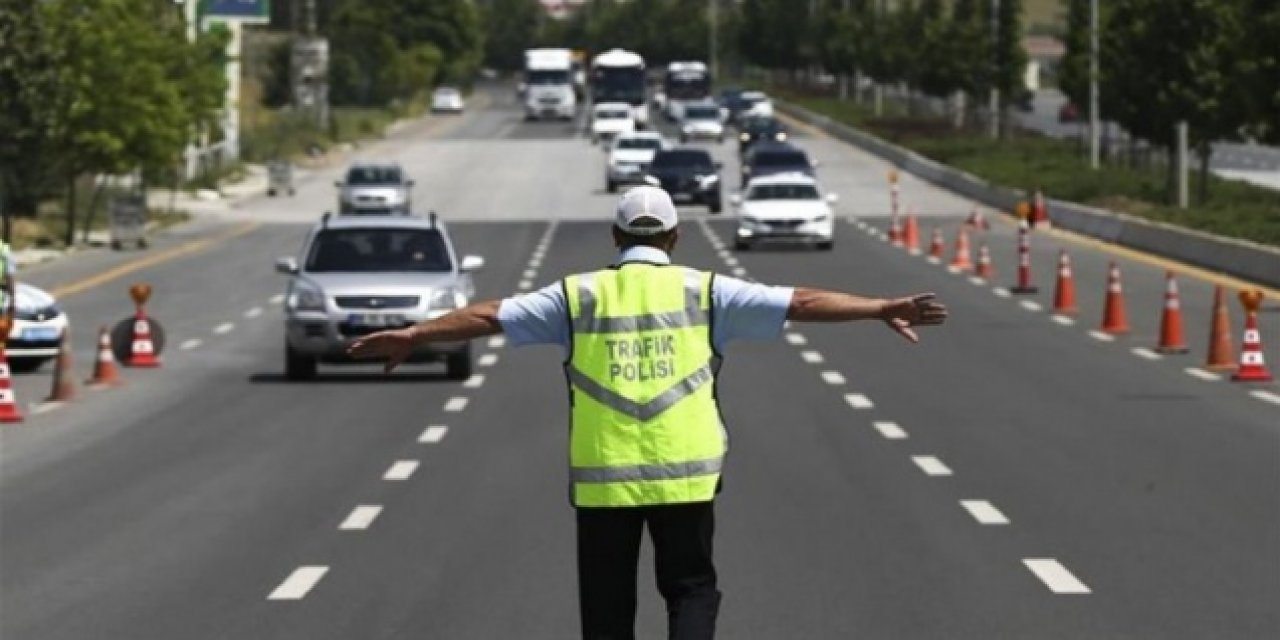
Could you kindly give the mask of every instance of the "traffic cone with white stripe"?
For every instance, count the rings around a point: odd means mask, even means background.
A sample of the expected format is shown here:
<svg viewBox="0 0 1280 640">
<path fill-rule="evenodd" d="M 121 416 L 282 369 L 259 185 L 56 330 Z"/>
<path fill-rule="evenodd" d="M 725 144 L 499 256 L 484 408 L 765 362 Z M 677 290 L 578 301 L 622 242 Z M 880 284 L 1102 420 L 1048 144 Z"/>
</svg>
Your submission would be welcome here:
<svg viewBox="0 0 1280 640">
<path fill-rule="evenodd" d="M 11 384 L 10 370 L 5 352 L 8 338 L 12 327 L 12 319 L 7 315 L 0 315 L 0 423 L 17 423 L 23 421 L 23 417 L 18 407 L 15 394 Z"/>
<path fill-rule="evenodd" d="M 932 235 L 929 253 L 929 257 L 935 261 L 940 261 L 943 256 L 944 250 L 944 242 L 942 232 L 939 227 L 934 227 Z"/>
<path fill-rule="evenodd" d="M 995 275 L 988 246 L 983 242 L 979 247 L 977 263 L 975 273 L 978 277 L 988 280 L 992 279 Z"/>
<path fill-rule="evenodd" d="M 1064 249 L 1060 251 L 1054 301 L 1054 313 L 1061 315 L 1073 315 L 1077 312 L 1076 295 L 1073 272 L 1069 255 Z"/>
<path fill-rule="evenodd" d="M 1038 287 L 1032 283 L 1030 252 L 1030 241 L 1027 229 L 1020 225 L 1018 239 L 1018 275 L 1017 284 L 1009 290 L 1013 293 L 1023 295 L 1038 293 Z"/>
<path fill-rule="evenodd" d="M 891 220 L 888 233 L 888 238 L 892 246 L 900 247 L 904 246 L 902 229 L 899 218 L 896 212 L 891 215 Z"/>
<path fill-rule="evenodd" d="M 152 338 L 150 320 L 139 307 L 133 323 L 133 334 L 129 360 L 125 363 L 131 367 L 154 368 L 160 366 L 160 362 L 155 353 L 154 343 Z"/>
<path fill-rule="evenodd" d="M 1228 308 L 1225 299 L 1224 288 L 1218 284 L 1215 288 L 1209 347 L 1205 368 L 1211 370 L 1223 371 L 1236 369 L 1237 364 L 1232 343 Z"/>
<path fill-rule="evenodd" d="M 1103 332 L 1115 335 L 1128 333 L 1130 329 L 1127 320 L 1119 267 L 1112 261 L 1109 269 L 1103 321 L 1101 329 Z"/>
<path fill-rule="evenodd" d="M 96 388 L 118 385 L 122 384 L 113 353 L 109 328 L 105 327 L 100 327 L 99 346 L 92 377 L 85 383 Z"/>
<path fill-rule="evenodd" d="M 1183 324 L 1179 290 L 1175 276 L 1172 271 L 1167 271 L 1166 276 L 1166 287 L 1159 342 L 1156 351 L 1166 354 L 1176 354 L 1187 353 L 1189 349 L 1184 338 Z"/>
<path fill-rule="evenodd" d="M 63 329 L 59 344 L 59 349 L 54 370 L 50 395 L 45 402 L 64 402 L 73 399 L 75 395 L 75 387 L 71 377 L 72 360 L 69 345 L 69 329 Z"/>
<path fill-rule="evenodd" d="M 1233 381 L 1250 382 L 1268 382 L 1274 379 L 1265 365 L 1261 339 L 1257 318 L 1257 312 L 1264 296 L 1260 290 L 1240 291 L 1239 297 L 1246 310 L 1246 321 L 1240 357 L 1239 367 L 1232 377 Z"/>
<path fill-rule="evenodd" d="M 957 237 L 954 256 L 949 268 L 954 271 L 970 271 L 973 267 L 971 256 L 971 252 L 967 228 L 962 226 Z"/>
</svg>

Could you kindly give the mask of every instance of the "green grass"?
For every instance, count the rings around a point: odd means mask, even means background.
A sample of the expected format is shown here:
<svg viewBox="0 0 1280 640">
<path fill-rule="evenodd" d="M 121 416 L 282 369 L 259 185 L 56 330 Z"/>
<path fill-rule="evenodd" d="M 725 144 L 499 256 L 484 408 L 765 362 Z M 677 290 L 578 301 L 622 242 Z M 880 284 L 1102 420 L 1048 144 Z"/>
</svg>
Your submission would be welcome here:
<svg viewBox="0 0 1280 640">
<path fill-rule="evenodd" d="M 276 159 L 303 156 L 312 146 L 326 150 L 334 145 L 381 137 L 385 129 L 397 119 L 423 113 L 426 109 L 425 98 L 384 107 L 335 107 L 331 109 L 329 127 L 322 129 L 309 119 L 285 110 L 273 110 L 257 107 L 244 114 L 242 125 L 242 159 L 247 162 L 265 162 Z"/>
</svg>

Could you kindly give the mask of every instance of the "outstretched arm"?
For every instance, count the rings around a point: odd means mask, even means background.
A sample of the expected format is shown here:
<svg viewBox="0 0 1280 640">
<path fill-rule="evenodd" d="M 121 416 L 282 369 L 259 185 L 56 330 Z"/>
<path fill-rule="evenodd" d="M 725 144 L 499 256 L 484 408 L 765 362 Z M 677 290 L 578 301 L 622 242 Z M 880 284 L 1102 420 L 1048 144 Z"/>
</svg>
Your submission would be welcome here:
<svg viewBox="0 0 1280 640">
<path fill-rule="evenodd" d="M 348 355 L 362 359 L 385 358 L 388 372 L 403 362 L 417 345 L 432 342 L 450 342 L 467 340 L 501 333 L 502 327 L 498 320 L 499 300 L 478 303 L 453 311 L 443 316 L 401 329 L 382 331 L 357 339 L 347 350 Z"/>
<path fill-rule="evenodd" d="M 867 298 L 851 294 L 810 288 L 796 288 L 787 312 L 788 320 L 804 322 L 843 322 L 870 319 L 881 319 L 892 329 L 913 343 L 919 341 L 919 337 L 911 327 L 943 324 L 948 314 L 944 305 L 936 301 L 934 293 L 925 293 L 902 298 L 888 299 Z"/>
</svg>

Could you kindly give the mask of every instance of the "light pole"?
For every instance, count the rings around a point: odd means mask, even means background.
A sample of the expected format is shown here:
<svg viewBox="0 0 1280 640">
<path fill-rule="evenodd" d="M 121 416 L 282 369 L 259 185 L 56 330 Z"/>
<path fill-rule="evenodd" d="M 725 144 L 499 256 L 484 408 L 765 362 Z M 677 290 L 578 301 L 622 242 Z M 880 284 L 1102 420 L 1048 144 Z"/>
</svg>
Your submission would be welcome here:
<svg viewBox="0 0 1280 640">
<path fill-rule="evenodd" d="M 1089 111 L 1090 163 L 1092 169 L 1096 170 L 1100 168 L 1100 124 L 1099 101 L 1099 39 L 1098 16 L 1098 0 L 1090 0 L 1090 66 L 1089 73 L 1090 87 L 1089 98 L 1090 102 Z"/>
<path fill-rule="evenodd" d="M 991 84 L 989 94 L 990 134 L 993 139 L 999 138 L 1000 116 L 999 104 L 1000 100 L 1000 92 L 998 82 L 1000 72 L 999 57 L 999 20 L 1000 0 L 991 0 L 991 8 L 990 25 L 992 48 L 992 56 L 991 60 L 992 72 L 990 80 Z"/>
</svg>

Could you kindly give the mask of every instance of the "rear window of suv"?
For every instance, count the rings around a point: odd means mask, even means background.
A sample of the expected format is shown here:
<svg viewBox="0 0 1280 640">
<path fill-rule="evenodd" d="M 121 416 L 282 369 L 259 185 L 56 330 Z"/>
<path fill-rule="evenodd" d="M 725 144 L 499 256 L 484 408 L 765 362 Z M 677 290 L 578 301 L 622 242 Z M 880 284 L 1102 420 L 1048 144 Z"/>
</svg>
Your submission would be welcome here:
<svg viewBox="0 0 1280 640">
<path fill-rule="evenodd" d="M 792 166 L 808 166 L 809 164 L 807 157 L 802 151 L 767 151 L 765 152 L 758 152 L 753 155 L 751 161 L 752 165 L 765 167 Z"/>
<path fill-rule="evenodd" d="M 655 168 L 686 167 L 712 167 L 712 161 L 710 156 L 707 152 L 699 150 L 675 150 L 657 153 L 651 166 Z"/>
<path fill-rule="evenodd" d="M 305 271 L 321 273 L 330 272 L 369 273 L 374 272 L 452 272 L 451 259 L 443 237 L 437 229 L 373 228 L 352 228 L 348 229 L 326 229 L 319 232 L 311 245 L 306 261 Z"/>
</svg>

